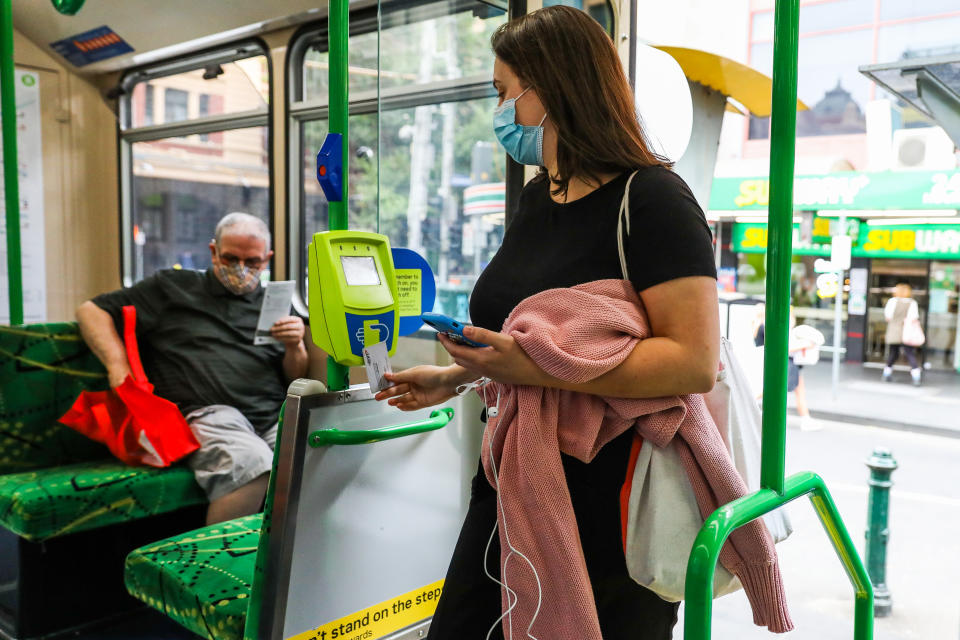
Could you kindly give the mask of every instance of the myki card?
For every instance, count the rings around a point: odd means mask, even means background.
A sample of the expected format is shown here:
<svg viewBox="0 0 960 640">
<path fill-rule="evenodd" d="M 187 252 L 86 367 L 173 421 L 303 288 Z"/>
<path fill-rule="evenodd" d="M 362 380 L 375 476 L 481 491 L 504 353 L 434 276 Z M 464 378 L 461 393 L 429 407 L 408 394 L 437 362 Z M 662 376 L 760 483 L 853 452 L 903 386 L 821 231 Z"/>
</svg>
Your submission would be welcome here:
<svg viewBox="0 0 960 640">
<path fill-rule="evenodd" d="M 392 372 L 389 360 L 386 343 L 385 341 L 363 348 L 363 357 L 370 388 L 372 392 L 376 393 L 390 386 L 390 383 L 384 378 L 384 374 Z"/>
</svg>

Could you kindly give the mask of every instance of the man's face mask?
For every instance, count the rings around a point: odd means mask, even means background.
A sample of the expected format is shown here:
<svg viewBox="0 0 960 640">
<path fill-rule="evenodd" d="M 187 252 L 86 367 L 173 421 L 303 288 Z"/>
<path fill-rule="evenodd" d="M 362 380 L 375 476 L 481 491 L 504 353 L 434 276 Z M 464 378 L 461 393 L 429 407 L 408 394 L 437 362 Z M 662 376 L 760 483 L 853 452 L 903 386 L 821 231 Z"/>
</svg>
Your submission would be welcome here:
<svg viewBox="0 0 960 640">
<path fill-rule="evenodd" d="M 235 260 L 226 265 L 217 251 L 214 273 L 223 286 L 231 292 L 237 295 L 243 295 L 253 292 L 259 286 L 262 267 L 255 268 L 248 266 L 242 262 Z"/>
</svg>

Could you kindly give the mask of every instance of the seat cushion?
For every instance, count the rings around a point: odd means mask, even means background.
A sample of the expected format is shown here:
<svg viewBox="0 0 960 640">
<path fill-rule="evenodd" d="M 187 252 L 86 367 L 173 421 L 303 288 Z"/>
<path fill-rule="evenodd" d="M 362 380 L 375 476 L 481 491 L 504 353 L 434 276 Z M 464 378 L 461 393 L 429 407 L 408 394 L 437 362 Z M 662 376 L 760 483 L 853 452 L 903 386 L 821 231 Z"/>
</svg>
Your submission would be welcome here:
<svg viewBox="0 0 960 640">
<path fill-rule="evenodd" d="M 176 466 L 165 469 L 127 466 L 115 460 L 102 460 L 0 476 L 0 524 L 28 540 L 36 541 L 173 511 L 180 508 L 205 502 L 206 498 L 194 479 L 192 471 L 184 467 Z"/>
<path fill-rule="evenodd" d="M 253 579 L 262 518 L 262 514 L 256 514 L 175 536 L 135 550 L 128 555 L 125 568 L 125 582 L 129 593 L 178 622 L 191 631 L 210 640 L 240 640 L 243 636 L 244 626 Z"/>
<path fill-rule="evenodd" d="M 0 473 L 16 473 L 35 469 L 102 459 L 111 455 L 105 447 L 57 422 L 82 391 L 107 389 L 107 380 L 104 368 L 79 335 L 75 323 L 47 323 L 12 327 L 0 327 Z"/>
</svg>

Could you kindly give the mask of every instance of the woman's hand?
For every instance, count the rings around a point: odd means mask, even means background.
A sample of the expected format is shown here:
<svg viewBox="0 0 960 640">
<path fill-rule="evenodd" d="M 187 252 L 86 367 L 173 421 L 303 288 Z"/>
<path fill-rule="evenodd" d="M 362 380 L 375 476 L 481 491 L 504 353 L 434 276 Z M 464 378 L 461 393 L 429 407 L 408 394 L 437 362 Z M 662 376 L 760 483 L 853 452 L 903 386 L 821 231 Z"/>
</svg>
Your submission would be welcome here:
<svg viewBox="0 0 960 640">
<path fill-rule="evenodd" d="M 394 385 L 375 394 L 375 399 L 379 401 L 387 399 L 389 404 L 405 411 L 412 411 L 442 403 L 456 395 L 456 386 L 460 383 L 449 367 L 421 365 L 395 373 L 386 373 L 384 377 Z"/>
<path fill-rule="evenodd" d="M 470 340 L 488 345 L 487 347 L 473 347 L 457 344 L 442 334 L 438 334 L 438 339 L 457 364 L 480 377 L 485 376 L 499 383 L 538 386 L 548 386 L 550 378 L 523 350 L 510 335 L 472 326 L 464 326 L 463 335 Z"/>
</svg>

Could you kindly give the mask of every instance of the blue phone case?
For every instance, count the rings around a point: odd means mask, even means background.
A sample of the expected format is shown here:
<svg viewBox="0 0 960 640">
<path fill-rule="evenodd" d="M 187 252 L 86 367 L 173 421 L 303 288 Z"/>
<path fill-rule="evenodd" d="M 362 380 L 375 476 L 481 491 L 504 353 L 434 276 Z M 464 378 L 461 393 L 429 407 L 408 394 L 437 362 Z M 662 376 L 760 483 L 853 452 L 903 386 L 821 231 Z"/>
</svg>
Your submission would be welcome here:
<svg viewBox="0 0 960 640">
<path fill-rule="evenodd" d="M 423 313 L 420 317 L 424 322 L 445 335 L 455 342 L 466 346 L 475 347 L 485 347 L 489 345 L 476 342 L 468 339 L 463 336 L 463 324 L 449 317 L 442 314 L 432 313 Z"/>
</svg>

